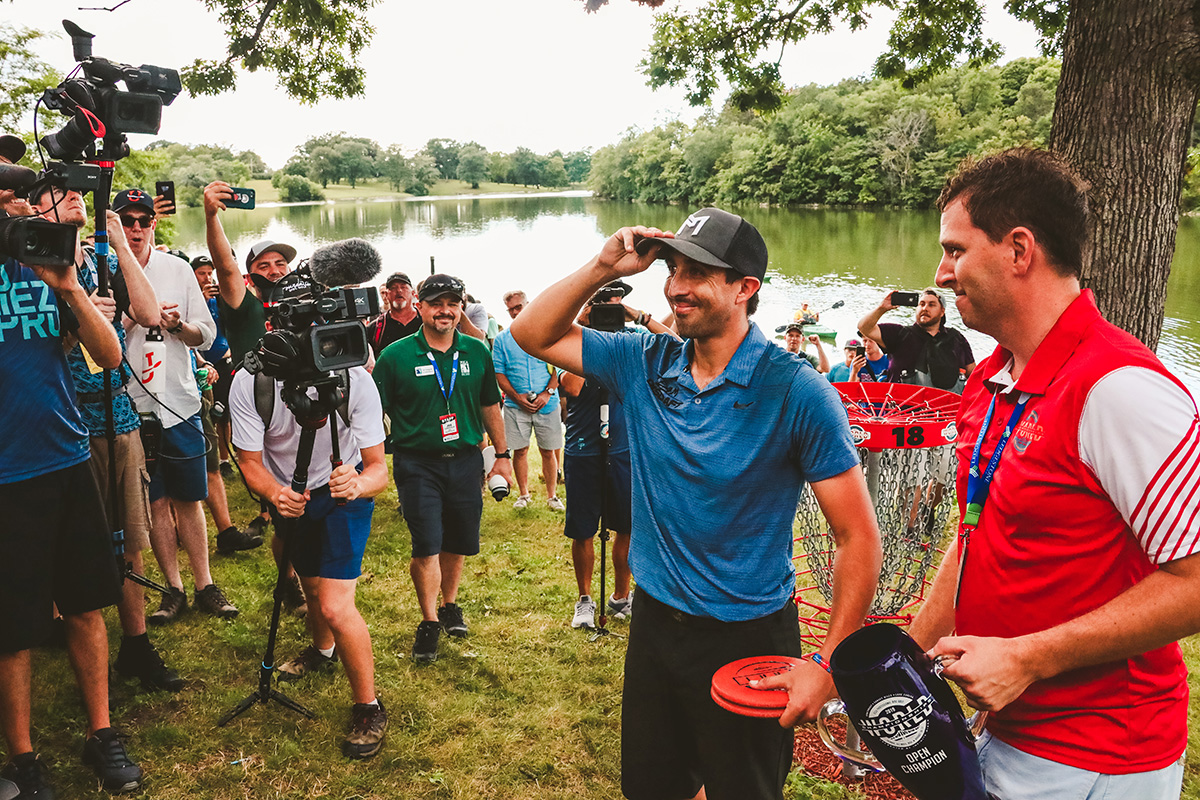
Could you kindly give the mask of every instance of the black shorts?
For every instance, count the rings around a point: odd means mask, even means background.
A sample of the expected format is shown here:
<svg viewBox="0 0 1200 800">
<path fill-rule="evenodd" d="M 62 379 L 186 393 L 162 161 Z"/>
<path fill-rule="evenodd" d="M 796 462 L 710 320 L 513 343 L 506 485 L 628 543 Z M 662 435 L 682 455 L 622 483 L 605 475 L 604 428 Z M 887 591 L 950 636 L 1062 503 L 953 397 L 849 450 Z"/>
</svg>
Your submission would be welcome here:
<svg viewBox="0 0 1200 800">
<path fill-rule="evenodd" d="M 566 511 L 564 532 L 567 537 L 576 540 L 585 540 L 595 536 L 599 527 L 601 502 L 600 491 L 603 464 L 601 455 L 574 455 L 567 452 L 564 457 L 564 476 L 566 484 Z M 607 486 L 604 498 L 607 526 L 610 531 L 628 535 L 631 530 L 631 482 L 630 457 L 627 451 L 610 456 L 607 474 Z"/>
<path fill-rule="evenodd" d="M 50 633 L 54 604 L 65 615 L 79 614 L 113 605 L 120 599 L 120 577 L 99 491 L 88 461 L 77 465 L 19 482 L 0 485 L 0 551 L 5 555 L 0 561 L 0 652 L 10 653 L 31 648 L 45 641 Z"/>
<path fill-rule="evenodd" d="M 691 798 L 704 785 L 709 800 L 780 800 L 793 755 L 794 731 L 780 727 L 777 720 L 741 716 L 718 707 L 710 695 L 712 675 L 728 662 L 755 655 L 801 655 L 797 609 L 791 600 L 777 612 L 751 621 L 730 623 L 688 615 L 661 603 L 640 588 L 635 594 L 626 659 L 622 711 L 622 791 L 629 800 L 656 800 L 660 798 Z"/>
<path fill-rule="evenodd" d="M 393 471 L 399 489 L 404 516 L 412 536 L 412 557 L 428 557 L 444 552 L 466 556 L 478 554 L 480 545 L 480 522 L 483 505 L 481 480 L 483 467 L 482 452 L 472 446 L 445 457 L 420 455 L 410 452 L 396 453 L 393 457 Z"/>
</svg>

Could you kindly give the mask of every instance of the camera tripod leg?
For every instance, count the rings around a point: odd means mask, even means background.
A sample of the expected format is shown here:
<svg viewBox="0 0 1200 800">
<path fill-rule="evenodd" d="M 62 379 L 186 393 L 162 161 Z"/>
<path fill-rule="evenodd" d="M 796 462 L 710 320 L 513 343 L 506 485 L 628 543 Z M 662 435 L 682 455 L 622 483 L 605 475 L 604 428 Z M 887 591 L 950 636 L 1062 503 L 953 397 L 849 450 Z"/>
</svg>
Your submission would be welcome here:
<svg viewBox="0 0 1200 800">
<path fill-rule="evenodd" d="M 160 584 L 144 576 L 133 571 L 133 566 L 130 562 L 125 562 L 125 568 L 124 577 L 144 587 L 157 591 L 167 597 L 171 592 L 170 588 Z"/>
</svg>

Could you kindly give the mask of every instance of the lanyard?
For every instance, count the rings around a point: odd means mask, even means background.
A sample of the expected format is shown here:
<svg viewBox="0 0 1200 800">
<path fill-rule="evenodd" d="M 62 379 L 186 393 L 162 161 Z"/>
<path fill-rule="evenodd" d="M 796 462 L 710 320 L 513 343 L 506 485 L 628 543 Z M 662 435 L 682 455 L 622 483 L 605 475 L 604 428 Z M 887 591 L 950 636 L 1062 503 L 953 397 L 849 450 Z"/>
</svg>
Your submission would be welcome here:
<svg viewBox="0 0 1200 800">
<path fill-rule="evenodd" d="M 972 453 L 967 480 L 967 505 L 963 517 L 959 538 L 959 567 L 955 603 L 957 608 L 963 584 L 963 579 L 971 534 L 978 525 L 983 508 L 988 498 L 991 483 L 1003 452 L 1022 415 L 1031 395 L 1025 392 L 1021 394 L 997 445 L 983 473 L 979 469 L 981 449 L 991 423 L 998 395 L 994 392 Z"/>
<path fill-rule="evenodd" d="M 426 355 L 433 366 L 433 371 L 446 402 L 448 412 L 450 405 L 450 399 L 453 393 L 455 386 L 458 372 L 459 358 L 459 351 L 456 350 L 453 355 L 452 369 L 449 388 L 448 392 L 435 358 L 431 352 L 426 351 Z"/>
<path fill-rule="evenodd" d="M 984 472 L 980 474 L 979 467 L 981 449 L 992 419 L 998 395 L 994 392 L 972 454 L 968 476 L 967 495 L 967 504 L 963 519 L 963 524 L 973 528 L 978 525 L 980 516 L 989 494 L 990 486 L 1004 450 L 1012 433 L 1015 429 L 1031 395 L 1027 393 L 1022 393 Z"/>
</svg>

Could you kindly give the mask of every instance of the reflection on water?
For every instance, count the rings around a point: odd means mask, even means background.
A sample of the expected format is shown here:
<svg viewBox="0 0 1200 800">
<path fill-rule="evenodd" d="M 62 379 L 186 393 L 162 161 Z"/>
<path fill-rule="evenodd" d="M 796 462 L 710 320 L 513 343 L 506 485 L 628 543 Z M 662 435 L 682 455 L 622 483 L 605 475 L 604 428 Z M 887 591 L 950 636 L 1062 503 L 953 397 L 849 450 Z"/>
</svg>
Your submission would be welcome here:
<svg viewBox="0 0 1200 800">
<path fill-rule="evenodd" d="M 437 271 L 458 275 L 504 324 L 502 293 L 518 287 L 534 294 L 586 262 L 621 225 L 640 224 L 675 230 L 687 213 L 682 207 L 635 205 L 596 200 L 576 195 L 473 197 L 275 207 L 223 212 L 222 221 L 236 251 L 242 258 L 252 243 L 265 238 L 291 243 L 304 255 L 320 244 L 356 236 L 369 240 L 384 255 L 384 274 L 405 270 L 415 280 L 429 271 L 432 258 Z M 823 313 L 822 322 L 839 331 L 839 341 L 853 334 L 856 321 L 891 288 L 918 289 L 930 284 L 939 257 L 937 212 L 931 211 L 869 211 L 748 207 L 736 210 L 758 227 L 769 245 L 771 274 L 756 319 L 765 329 L 786 322 L 803 301 L 822 311 L 842 300 L 844 307 Z M 1197 393 L 1200 386 L 1200 220 L 1186 217 L 1180 224 L 1176 261 L 1168 288 L 1166 318 L 1158 356 Z M 660 317 L 668 310 L 661 291 L 665 270 L 660 264 L 630 280 L 636 289 L 629 302 Z M 178 243 L 193 256 L 204 249 L 204 221 L 201 209 L 183 209 L 177 217 Z M 966 330 L 978 360 L 995 346 L 988 337 Z M 892 311 L 884 320 L 909 322 L 912 311 Z M 951 303 L 951 326 L 963 328 Z"/>
</svg>

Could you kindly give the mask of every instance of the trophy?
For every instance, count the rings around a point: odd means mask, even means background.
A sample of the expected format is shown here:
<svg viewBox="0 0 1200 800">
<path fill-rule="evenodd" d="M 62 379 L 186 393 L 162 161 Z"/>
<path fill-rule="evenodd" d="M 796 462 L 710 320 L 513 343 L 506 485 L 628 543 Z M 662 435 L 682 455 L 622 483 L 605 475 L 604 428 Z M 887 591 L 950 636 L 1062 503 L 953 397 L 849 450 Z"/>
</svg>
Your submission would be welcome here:
<svg viewBox="0 0 1200 800">
<path fill-rule="evenodd" d="M 835 755 L 872 771 L 888 771 L 919 800 L 988 800 L 975 747 L 975 734 L 981 730 L 985 715 L 979 714 L 969 726 L 949 685 L 940 676 L 941 670 L 902 629 L 886 622 L 862 628 L 844 639 L 830 657 L 830 671 L 840 697 L 825 704 L 816 722 L 822 741 Z M 834 715 L 846 715 L 872 753 L 849 748 L 832 737 L 827 720 Z"/>
</svg>

